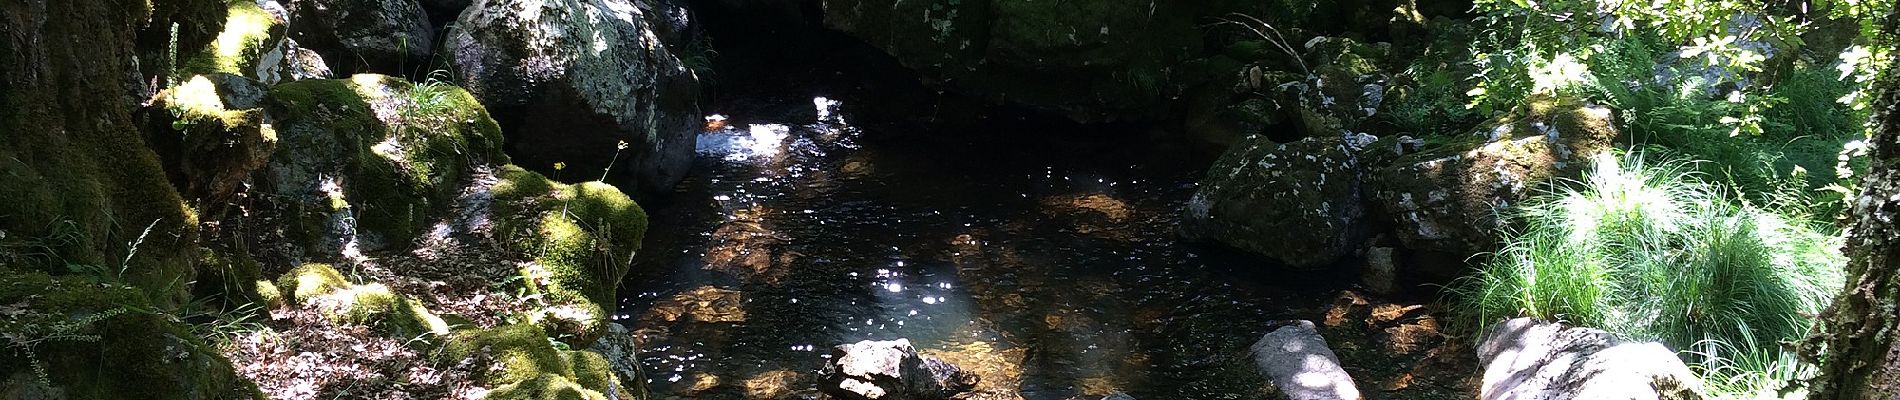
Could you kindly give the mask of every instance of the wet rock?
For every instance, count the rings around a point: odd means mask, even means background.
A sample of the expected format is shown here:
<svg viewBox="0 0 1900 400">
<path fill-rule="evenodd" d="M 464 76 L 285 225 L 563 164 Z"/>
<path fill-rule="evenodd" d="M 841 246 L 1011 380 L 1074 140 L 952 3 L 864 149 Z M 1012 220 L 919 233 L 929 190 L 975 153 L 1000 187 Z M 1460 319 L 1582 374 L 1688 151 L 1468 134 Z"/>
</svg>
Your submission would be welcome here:
<svg viewBox="0 0 1900 400">
<path fill-rule="evenodd" d="M 1407 153 L 1410 147 L 1394 141 L 1382 141 L 1367 147 L 1368 165 L 1384 165 L 1369 176 L 1371 200 L 1408 249 L 1433 251 L 1462 256 L 1493 250 L 1504 222 L 1499 215 L 1533 194 L 1535 187 L 1556 178 L 1580 175 L 1588 157 L 1610 148 L 1618 134 L 1610 109 L 1570 99 L 1539 97 L 1530 99 L 1527 106 L 1482 125 L 1479 132 L 1458 136 L 1454 140 Z"/>
<path fill-rule="evenodd" d="M 1622 342 L 1605 331 L 1521 318 L 1501 323 L 1488 332 L 1478 350 L 1479 361 L 1484 367 L 1480 398 L 1486 400 L 1519 399 L 1703 399 L 1701 381 L 1669 349 L 1658 343 Z"/>
<path fill-rule="evenodd" d="M 1374 293 L 1388 295 L 1396 293 L 1398 289 L 1398 267 L 1394 247 L 1372 246 L 1366 249 L 1364 256 L 1364 267 L 1361 277 L 1362 283 Z"/>
<path fill-rule="evenodd" d="M 1354 400 L 1360 398 L 1360 394 L 1353 380 L 1340 365 L 1337 357 L 1317 331 L 1311 321 L 1299 320 L 1280 327 L 1266 334 L 1252 346 L 1252 354 L 1259 372 L 1270 381 L 1284 398 L 1292 400 Z"/>
<path fill-rule="evenodd" d="M 606 323 L 606 334 L 587 350 L 602 356 L 613 374 L 619 377 L 620 382 L 628 383 L 623 388 L 636 396 L 631 399 L 640 399 L 647 398 L 645 385 L 646 377 L 642 371 L 636 344 L 631 332 L 625 327 L 617 323 Z"/>
<path fill-rule="evenodd" d="M 820 372 L 820 390 L 828 395 L 847 400 L 864 400 L 947 399 L 975 388 L 979 377 L 935 357 L 918 354 L 906 338 L 888 341 L 865 341 L 837 346 L 833 349 L 832 358 Z"/>
<path fill-rule="evenodd" d="M 400 75 L 423 69 L 435 42 L 434 32 L 421 4 L 416 0 L 295 0 L 290 2 L 293 30 L 303 46 L 315 49 L 327 59 L 329 65 L 335 65 L 345 71 L 373 72 Z"/>
<path fill-rule="evenodd" d="M 1359 159 L 1356 151 L 1345 141 L 1336 137 L 1310 138 L 1290 143 L 1277 143 L 1257 135 L 1247 138 L 1224 154 L 1210 170 L 1188 205 L 1181 232 L 1191 239 L 1215 241 L 1273 259 L 1292 267 L 1310 269 L 1323 268 L 1356 251 L 1365 233 Z"/>
<path fill-rule="evenodd" d="M 613 164 L 608 174 L 615 182 L 635 182 L 640 193 L 665 192 L 683 176 L 693 156 L 693 140 L 703 120 L 698 110 L 698 78 L 657 38 L 643 10 L 627 0 L 481 0 L 466 9 L 448 34 L 444 50 L 461 81 L 492 110 L 507 133 L 514 162 L 545 172 L 556 162 L 564 162 L 578 176 L 596 176 Z"/>
</svg>

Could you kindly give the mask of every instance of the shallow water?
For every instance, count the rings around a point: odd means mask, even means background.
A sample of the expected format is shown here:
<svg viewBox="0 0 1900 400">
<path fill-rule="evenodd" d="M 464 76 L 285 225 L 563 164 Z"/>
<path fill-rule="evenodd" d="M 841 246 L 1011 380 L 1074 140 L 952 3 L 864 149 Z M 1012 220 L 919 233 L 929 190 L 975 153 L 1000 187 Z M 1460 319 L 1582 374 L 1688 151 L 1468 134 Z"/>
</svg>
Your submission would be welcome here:
<svg viewBox="0 0 1900 400">
<path fill-rule="evenodd" d="M 1262 387 L 1245 354 L 1268 320 L 1311 317 L 1328 302 L 1335 284 L 1306 282 L 1328 277 L 1289 276 L 1247 259 L 1222 256 L 1176 240 L 1175 219 L 1204 166 L 1138 138 L 1103 145 L 1000 139 L 1010 137 L 1061 137 L 1074 132 L 1024 132 L 958 141 L 917 141 L 870 135 L 847 126 L 835 115 L 820 115 L 821 123 L 804 125 L 736 124 L 702 134 L 696 169 L 665 206 L 650 208 L 652 228 L 623 291 L 620 318 L 638 334 L 651 388 L 663 397 L 750 399 L 812 396 L 815 374 L 835 344 L 906 337 L 922 350 L 983 374 L 981 389 L 1039 399 L 1096 398 L 1119 391 L 1144 399 L 1236 399 L 1261 397 Z"/>
</svg>

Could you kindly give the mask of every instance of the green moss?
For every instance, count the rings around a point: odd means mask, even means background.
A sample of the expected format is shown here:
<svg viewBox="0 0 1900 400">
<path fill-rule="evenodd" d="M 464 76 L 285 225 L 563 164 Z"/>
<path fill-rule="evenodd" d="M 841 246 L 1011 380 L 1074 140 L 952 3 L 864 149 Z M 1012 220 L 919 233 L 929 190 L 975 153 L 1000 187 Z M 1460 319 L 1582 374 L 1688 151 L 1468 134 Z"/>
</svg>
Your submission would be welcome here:
<svg viewBox="0 0 1900 400">
<path fill-rule="evenodd" d="M 267 303 L 266 294 L 258 292 L 259 288 L 256 284 L 262 275 L 261 266 L 255 259 L 242 252 L 225 252 L 203 247 L 200 251 L 198 283 L 194 288 L 194 297 L 218 299 L 228 306 L 258 303 Z M 268 295 L 281 297 L 281 293 L 272 293 Z"/>
<path fill-rule="evenodd" d="M 259 297 L 259 303 L 263 305 L 268 309 L 275 309 L 286 305 L 283 291 L 273 282 L 269 280 L 256 280 L 254 284 L 255 290 Z"/>
<path fill-rule="evenodd" d="M 607 400 L 605 396 L 599 392 L 587 389 L 569 379 L 560 376 L 550 375 L 542 375 L 529 380 L 513 384 L 500 386 L 489 392 L 485 398 L 497 400 Z"/>
<path fill-rule="evenodd" d="M 183 66 L 185 71 L 196 73 L 223 72 L 249 76 L 264 53 L 268 51 L 282 34 L 283 26 L 253 1 L 243 0 L 228 1 L 226 17 L 222 32 L 199 54 L 188 56 Z"/>
<path fill-rule="evenodd" d="M 285 291 L 286 297 L 292 305 L 298 305 L 305 304 L 315 297 L 329 294 L 341 290 L 350 288 L 352 284 L 339 272 L 333 267 L 327 264 L 310 263 L 297 267 L 286 273 L 277 280 L 275 287 Z"/>
<path fill-rule="evenodd" d="M 603 393 L 614 392 L 617 399 L 635 399 L 615 375 L 606 359 L 597 353 L 582 351 L 560 351 L 551 345 L 544 329 L 535 324 L 517 324 L 486 329 L 458 331 L 450 336 L 442 354 L 451 362 L 486 353 L 495 364 L 483 378 L 481 382 L 494 388 L 489 394 L 489 399 L 605 399 Z"/>
<path fill-rule="evenodd" d="M 399 337 L 413 337 L 425 334 L 443 335 L 448 333 L 448 326 L 443 320 L 414 299 L 395 294 L 382 284 L 357 285 L 325 295 L 319 302 L 323 305 L 322 310 L 325 315 L 339 322 L 370 326 Z"/>
<path fill-rule="evenodd" d="M 471 357 L 483 351 L 499 366 L 484 377 L 483 382 L 490 385 L 505 385 L 526 381 L 545 374 L 570 377 L 573 373 L 572 367 L 549 342 L 545 331 L 536 324 L 516 324 L 486 329 L 457 331 L 449 336 L 443 354 L 451 361 Z"/>
<path fill-rule="evenodd" d="M 551 182 L 538 174 L 510 165 L 500 172 L 501 182 L 494 187 L 500 235 L 509 248 L 533 258 L 535 262 L 521 271 L 530 289 L 545 295 L 554 302 L 573 307 L 566 316 L 586 315 L 574 339 L 577 344 L 588 343 L 599 334 L 600 324 L 605 322 L 606 306 L 614 304 L 616 285 L 625 274 L 632 255 L 639 247 L 649 219 L 642 208 L 613 186 L 595 181 L 570 185 Z"/>
<path fill-rule="evenodd" d="M 346 79 L 298 81 L 275 86 L 268 101 L 274 115 L 280 115 L 279 132 L 281 143 L 273 160 L 292 174 L 280 174 L 277 184 L 291 186 L 279 192 L 299 193 L 317 185 L 320 176 L 334 176 L 342 189 L 340 195 L 301 202 L 295 211 L 304 215 L 300 236 L 305 243 L 316 245 L 334 213 L 347 210 L 353 214 L 358 231 L 393 245 L 402 245 L 424 230 L 430 219 L 459 192 L 471 166 L 503 160 L 499 128 L 475 99 L 462 89 L 438 84 L 414 85 L 397 78 L 365 74 Z M 371 110 L 398 110 L 380 114 Z"/>
<path fill-rule="evenodd" d="M 70 398 L 88 399 L 131 398 L 202 399 L 239 397 L 247 392 L 225 361 L 181 324 L 152 310 L 143 293 L 135 288 L 100 284 L 80 277 L 54 277 L 41 273 L 0 268 L 0 307 L 12 310 L 0 323 L 0 376 L 33 376 L 32 365 L 44 365 L 49 382 Z"/>
</svg>

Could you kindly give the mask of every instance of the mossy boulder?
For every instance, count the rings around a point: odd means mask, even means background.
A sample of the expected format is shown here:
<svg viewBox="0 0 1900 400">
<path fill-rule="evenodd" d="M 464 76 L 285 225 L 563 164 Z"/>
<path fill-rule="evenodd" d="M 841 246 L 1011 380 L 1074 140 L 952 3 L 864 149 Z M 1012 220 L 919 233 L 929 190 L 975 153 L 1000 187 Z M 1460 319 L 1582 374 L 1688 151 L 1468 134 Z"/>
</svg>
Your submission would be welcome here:
<svg viewBox="0 0 1900 400">
<path fill-rule="evenodd" d="M 387 286 L 377 283 L 353 284 L 332 266 L 325 264 L 305 264 L 286 273 L 273 284 L 259 285 L 260 290 L 273 289 L 282 290 L 277 296 L 283 304 L 302 307 L 314 307 L 327 318 L 335 322 L 369 326 L 398 337 L 412 337 L 424 334 L 446 335 L 449 328 L 444 319 L 430 311 L 416 299 L 394 293 Z"/>
<path fill-rule="evenodd" d="M 1370 145 L 1364 156 L 1380 169 L 1371 173 L 1371 201 L 1407 248 L 1465 257 L 1494 249 L 1501 231 L 1506 228 L 1502 214 L 1533 194 L 1553 179 L 1578 176 L 1586 166 L 1589 157 L 1611 148 L 1619 135 L 1611 109 L 1568 98 L 1540 96 L 1528 100 L 1526 106 L 1482 124 L 1476 132 L 1450 136 L 1438 141 L 1413 141 L 1408 138 L 1392 138 Z"/>
<path fill-rule="evenodd" d="M 237 378 L 228 363 L 182 323 L 155 311 L 140 290 L 79 277 L 57 277 L 38 272 L 0 267 L 0 356 L 0 393 L 12 398 L 123 399 L 136 398 L 195 399 L 236 399 L 257 397 L 254 389 Z"/>
<path fill-rule="evenodd" d="M 599 176 L 605 170 L 610 180 L 636 193 L 666 193 L 685 176 L 694 155 L 694 141 L 704 122 L 698 106 L 699 80 L 669 49 L 682 44 L 666 43 L 651 21 L 666 18 L 630 0 L 479 0 L 465 10 L 447 34 L 443 51 L 460 81 L 488 106 L 508 135 L 509 152 L 518 164 L 549 174 L 556 163 L 568 165 L 574 176 Z"/>
<path fill-rule="evenodd" d="M 181 71 L 190 74 L 228 73 L 254 78 L 258 78 L 277 75 L 273 70 L 280 66 L 280 61 L 268 55 L 273 52 L 280 52 L 286 36 L 286 21 L 262 8 L 253 0 L 227 0 L 222 29 L 213 41 L 199 51 L 181 55 Z"/>
<path fill-rule="evenodd" d="M 1181 227 L 1183 234 L 1189 238 L 1214 241 L 1275 260 L 1287 266 L 1307 269 L 1324 268 L 1355 252 L 1367 232 L 1361 188 L 1362 172 L 1356 148 L 1337 136 L 1308 138 L 1289 143 L 1276 143 L 1262 136 L 1248 136 L 1230 149 L 1212 167 L 1189 203 Z"/>
<path fill-rule="evenodd" d="M 275 197 L 277 211 L 285 215 L 286 234 L 311 259 L 322 260 L 352 251 L 370 251 L 404 245 L 422 231 L 432 216 L 442 211 L 467 182 L 471 166 L 502 162 L 500 129 L 476 100 L 463 89 L 437 84 L 415 85 L 397 78 L 364 74 L 347 79 L 298 81 L 274 86 L 265 101 L 268 112 L 277 120 L 278 147 L 257 179 Z"/>
<path fill-rule="evenodd" d="M 592 352 L 558 350 L 550 343 L 545 331 L 533 324 L 517 324 L 486 329 L 459 331 L 449 336 L 443 353 L 450 361 L 473 357 L 488 360 L 494 364 L 480 380 L 491 389 L 487 398 L 508 400 L 575 399 L 646 399 L 633 394 L 644 390 L 629 390 L 628 382 L 615 374 L 609 364 L 601 355 Z M 631 382 L 636 389 L 644 382 Z"/>
<path fill-rule="evenodd" d="M 36 251 L 0 251 L 0 262 L 18 268 L 54 273 L 84 272 L 123 280 L 146 292 L 154 306 L 167 308 L 184 302 L 195 275 L 196 217 L 166 178 L 157 158 L 135 131 L 130 113 L 136 106 L 128 80 L 137 75 L 133 39 L 136 25 L 146 17 L 142 2 L 101 1 L 93 2 L 50 2 L 8 11 L 9 18 L 0 18 L 0 32 L 9 32 L 0 43 L 0 101 L 0 174 L 0 233 L 0 248 Z"/>
<path fill-rule="evenodd" d="M 632 255 L 638 250 L 648 223 L 647 215 L 641 207 L 613 186 L 598 182 L 563 184 L 550 181 L 537 173 L 510 164 L 498 172 L 500 180 L 492 187 L 497 217 L 496 236 L 511 250 L 533 260 L 520 271 L 531 291 L 544 296 L 553 305 L 538 318 L 576 345 L 585 345 L 601 335 L 609 313 L 616 302 L 616 287 L 629 268 Z"/>
<path fill-rule="evenodd" d="M 146 141 L 157 153 L 169 179 L 184 197 L 205 206 L 228 200 L 237 193 L 251 173 L 264 166 L 276 144 L 276 133 L 264 120 L 263 110 L 256 102 L 262 95 L 259 83 L 235 75 L 221 74 L 213 76 L 197 75 L 180 85 L 160 92 L 149 105 L 141 109 L 135 116 Z"/>
</svg>

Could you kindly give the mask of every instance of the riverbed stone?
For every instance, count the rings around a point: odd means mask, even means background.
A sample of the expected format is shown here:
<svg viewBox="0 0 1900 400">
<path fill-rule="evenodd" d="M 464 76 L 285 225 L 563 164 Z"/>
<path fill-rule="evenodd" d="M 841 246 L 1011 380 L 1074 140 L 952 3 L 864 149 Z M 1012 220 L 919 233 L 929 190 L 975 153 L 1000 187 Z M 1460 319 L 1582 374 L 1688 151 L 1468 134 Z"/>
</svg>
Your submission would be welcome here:
<svg viewBox="0 0 1900 400">
<path fill-rule="evenodd" d="M 652 28 L 646 12 L 629 0 L 479 0 L 465 10 L 448 34 L 443 52 L 461 81 L 491 109 L 507 134 L 510 153 L 519 164 L 550 174 L 555 163 L 564 163 L 572 177 L 602 176 L 642 193 L 667 193 L 691 165 L 695 136 L 703 120 L 697 104 L 699 93 L 697 77 L 672 53 Z"/>
<path fill-rule="evenodd" d="M 1610 149 L 1619 135 L 1611 109 L 1570 98 L 1539 96 L 1527 100 L 1526 106 L 1481 125 L 1476 132 L 1455 135 L 1444 141 L 1425 141 L 1415 148 L 1391 139 L 1369 145 L 1364 155 L 1369 165 L 1380 166 L 1369 174 L 1369 197 L 1385 223 L 1390 224 L 1406 248 L 1466 256 L 1493 250 L 1506 224 L 1502 215 L 1536 193 L 1537 189 L 1555 179 L 1580 176 L 1590 156 Z"/>
<path fill-rule="evenodd" d="M 956 395 L 974 389 L 978 381 L 978 377 L 936 357 L 919 354 L 906 338 L 886 341 L 866 341 L 836 346 L 832 352 L 832 357 L 820 371 L 820 391 L 836 398 L 847 400 L 903 400 L 907 399 L 930 400 L 949 399 Z"/>
<path fill-rule="evenodd" d="M 1337 356 L 1328 346 L 1311 321 L 1289 321 L 1265 335 L 1250 348 L 1259 372 L 1270 381 L 1283 397 L 1290 400 L 1353 400 L 1362 398 L 1353 380 L 1341 366 Z"/>
<path fill-rule="evenodd" d="M 1478 350 L 1479 361 L 1484 367 L 1480 400 L 1529 399 L 1567 400 L 1572 399 L 1701 399 L 1705 397 L 1700 380 L 1672 351 L 1659 343 L 1623 342 L 1606 331 L 1519 317 L 1499 324 L 1487 332 Z"/>
<path fill-rule="evenodd" d="M 1308 138 L 1290 143 L 1277 143 L 1255 134 L 1244 139 L 1221 157 L 1209 171 L 1190 201 L 1182 225 L 1182 234 L 1191 239 L 1214 241 L 1275 260 L 1290 267 L 1306 269 L 1323 268 L 1358 250 L 1366 231 L 1358 153 L 1345 140 L 1337 137 Z"/>
</svg>

